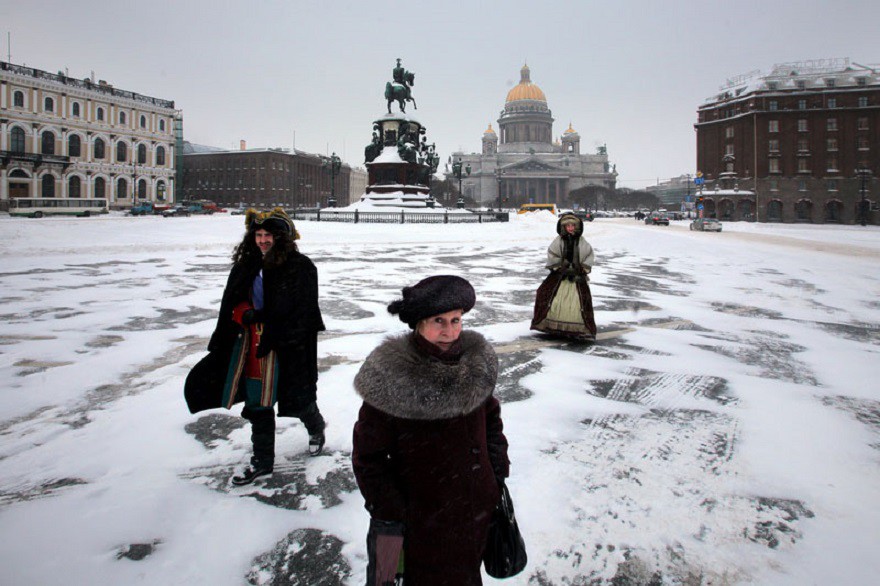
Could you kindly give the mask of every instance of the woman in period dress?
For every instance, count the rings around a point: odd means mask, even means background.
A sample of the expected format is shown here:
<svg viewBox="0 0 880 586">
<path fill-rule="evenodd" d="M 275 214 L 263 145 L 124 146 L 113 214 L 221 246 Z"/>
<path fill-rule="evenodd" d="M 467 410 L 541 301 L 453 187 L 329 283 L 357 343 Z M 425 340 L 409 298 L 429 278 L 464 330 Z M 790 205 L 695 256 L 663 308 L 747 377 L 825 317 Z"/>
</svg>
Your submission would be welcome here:
<svg viewBox="0 0 880 586">
<path fill-rule="evenodd" d="M 546 268 L 551 271 L 537 291 L 534 313 L 531 329 L 554 335 L 582 340 L 595 340 L 596 332 L 589 281 L 589 277 L 594 261 L 594 250 L 583 236 L 583 221 L 572 214 L 562 214 L 557 223 L 557 236 L 548 248 Z"/>
</svg>

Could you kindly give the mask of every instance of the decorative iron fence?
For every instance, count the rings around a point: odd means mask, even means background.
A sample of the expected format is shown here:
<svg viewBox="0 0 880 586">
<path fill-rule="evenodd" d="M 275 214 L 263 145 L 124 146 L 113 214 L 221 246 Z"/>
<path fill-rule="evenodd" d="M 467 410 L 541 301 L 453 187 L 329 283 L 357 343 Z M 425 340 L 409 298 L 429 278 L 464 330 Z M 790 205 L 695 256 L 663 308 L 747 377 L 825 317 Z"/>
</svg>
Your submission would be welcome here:
<svg viewBox="0 0 880 586">
<path fill-rule="evenodd" d="M 352 223 L 396 223 L 400 224 L 409 223 L 474 223 L 505 222 L 509 221 L 509 212 L 497 212 L 447 213 L 409 212 L 405 211 L 395 212 L 363 212 L 359 210 L 348 211 L 306 210 L 293 210 L 288 212 L 291 217 L 296 220 L 341 222 Z"/>
</svg>

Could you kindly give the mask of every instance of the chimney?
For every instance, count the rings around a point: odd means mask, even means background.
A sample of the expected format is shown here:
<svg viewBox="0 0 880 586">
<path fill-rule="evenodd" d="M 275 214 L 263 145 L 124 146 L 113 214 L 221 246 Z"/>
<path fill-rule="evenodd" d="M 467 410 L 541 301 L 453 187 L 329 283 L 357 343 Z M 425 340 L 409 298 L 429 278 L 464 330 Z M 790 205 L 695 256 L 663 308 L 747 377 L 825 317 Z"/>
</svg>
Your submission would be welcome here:
<svg viewBox="0 0 880 586">
<path fill-rule="evenodd" d="M 240 149 L 241 151 L 245 151 L 247 149 L 246 144 L 246 140 L 242 140 L 244 139 L 240 140 Z"/>
</svg>

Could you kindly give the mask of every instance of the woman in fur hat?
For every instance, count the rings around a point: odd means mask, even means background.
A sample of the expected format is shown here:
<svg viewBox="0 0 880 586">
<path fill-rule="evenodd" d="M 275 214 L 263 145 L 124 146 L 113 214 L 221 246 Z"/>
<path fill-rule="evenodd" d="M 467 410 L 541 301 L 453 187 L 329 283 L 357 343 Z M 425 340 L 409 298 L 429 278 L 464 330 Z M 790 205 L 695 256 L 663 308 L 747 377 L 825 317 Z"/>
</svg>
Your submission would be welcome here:
<svg viewBox="0 0 880 586">
<path fill-rule="evenodd" d="M 563 214 L 558 220 L 556 230 L 558 235 L 548 247 L 546 267 L 551 271 L 537 291 L 534 313 L 531 329 L 551 334 L 583 340 L 595 340 L 596 328 L 589 285 L 589 276 L 595 259 L 593 249 L 583 236 L 583 221 L 572 214 Z"/>
<path fill-rule="evenodd" d="M 509 464 L 499 402 L 493 395 L 499 362 L 491 345 L 478 332 L 462 330 L 462 316 L 475 305 L 475 289 L 464 279 L 454 276 L 433 276 L 403 290 L 403 297 L 388 306 L 388 310 L 410 326 L 411 332 L 386 338 L 366 359 L 353 383 L 363 402 L 354 430 L 352 460 L 354 472 L 371 519 L 368 541 L 368 584 L 383 584 L 393 579 L 399 563 L 405 568 L 405 583 L 418 586 L 447 585 L 464 586 L 481 584 L 480 567 L 491 514 L 500 497 L 499 486 L 508 475 Z"/>
<path fill-rule="evenodd" d="M 325 329 L 318 303 L 318 285 L 317 270 L 309 258 L 298 251 L 295 241 L 299 236 L 289 216 L 280 208 L 260 213 L 252 209 L 246 213 L 247 232 L 233 253 L 233 265 L 222 298 L 217 325 L 208 345 L 209 355 L 194 367 L 187 379 L 185 394 L 192 413 L 215 407 L 231 408 L 233 404 L 245 401 L 242 416 L 251 422 L 253 453 L 249 466 L 240 475 L 232 476 L 233 485 L 249 484 L 258 477 L 273 473 L 275 437 L 275 406 L 278 402 L 278 416 L 299 417 L 309 433 L 309 455 L 319 455 L 323 447 L 325 423 L 316 403 L 317 361 L 317 333 Z"/>
</svg>

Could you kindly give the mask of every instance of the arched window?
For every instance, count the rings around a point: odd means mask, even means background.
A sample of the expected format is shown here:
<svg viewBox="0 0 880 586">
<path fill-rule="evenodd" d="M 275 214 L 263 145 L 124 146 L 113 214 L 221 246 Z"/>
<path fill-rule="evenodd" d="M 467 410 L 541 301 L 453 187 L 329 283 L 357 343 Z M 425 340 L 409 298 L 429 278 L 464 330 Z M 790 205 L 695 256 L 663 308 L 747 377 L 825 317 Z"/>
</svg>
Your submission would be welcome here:
<svg viewBox="0 0 880 586">
<path fill-rule="evenodd" d="M 21 91 L 15 91 L 13 97 L 13 103 L 14 107 L 24 108 L 24 93 Z"/>
<path fill-rule="evenodd" d="M 123 178 L 119 178 L 117 181 L 117 187 L 116 198 L 125 198 L 129 197 L 127 189 L 127 181 Z"/>
<path fill-rule="evenodd" d="M 54 100 L 50 97 L 46 97 L 44 101 L 44 111 L 51 112 L 55 111 L 54 110 Z"/>
<path fill-rule="evenodd" d="M 120 112 L 119 115 L 119 123 L 122 125 L 126 124 L 126 113 L 124 112 Z"/>
<path fill-rule="evenodd" d="M 81 157 L 81 140 L 79 136 L 75 134 L 71 134 L 68 139 L 68 155 L 71 157 Z"/>
<path fill-rule="evenodd" d="M 105 150 L 105 144 L 104 140 L 100 138 L 96 138 L 94 142 L 94 158 L 97 159 L 102 160 L 106 157 Z"/>
<path fill-rule="evenodd" d="M 45 174 L 42 179 L 41 189 L 42 197 L 46 198 L 50 198 L 55 197 L 55 178 L 50 174 Z"/>
<path fill-rule="evenodd" d="M 25 133 L 23 129 L 17 126 L 12 128 L 11 133 L 11 151 L 17 153 L 25 153 Z"/>
<path fill-rule="evenodd" d="M 116 162 L 125 162 L 127 159 L 127 147 L 126 143 L 122 142 L 118 142 L 116 150 Z"/>
<path fill-rule="evenodd" d="M 81 198 L 81 182 L 80 178 L 76 176 L 69 177 L 68 186 L 68 198 Z"/>
<path fill-rule="evenodd" d="M 158 146 L 156 152 L 156 166 L 165 166 L 165 148 L 162 146 Z"/>
<path fill-rule="evenodd" d="M 104 179 L 100 177 L 95 179 L 94 186 L 94 198 L 104 198 L 106 190 L 106 183 Z"/>
<path fill-rule="evenodd" d="M 102 107 L 98 107 L 96 111 L 96 117 L 98 121 L 103 121 L 104 119 L 104 110 Z"/>
<path fill-rule="evenodd" d="M 165 132 L 165 121 L 164 119 L 160 119 L 159 122 L 159 128 L 160 132 Z"/>
<path fill-rule="evenodd" d="M 166 186 L 164 181 L 157 181 L 157 201 L 164 201 L 165 199 Z"/>
<path fill-rule="evenodd" d="M 147 183 L 145 179 L 139 179 L 137 186 L 138 198 L 143 199 L 147 198 Z"/>
<path fill-rule="evenodd" d="M 72 104 L 72 115 L 75 117 L 80 117 L 80 105 L 77 101 Z"/>
<path fill-rule="evenodd" d="M 140 127 L 142 128 L 146 128 L 146 117 L 143 115 L 141 115 L 140 120 Z"/>
<path fill-rule="evenodd" d="M 138 145 L 137 154 L 138 164 L 146 164 L 146 146 L 143 144 Z"/>
<path fill-rule="evenodd" d="M 51 155 L 55 154 L 55 136 L 53 132 L 49 131 L 44 131 L 41 136 L 41 153 Z"/>
</svg>

